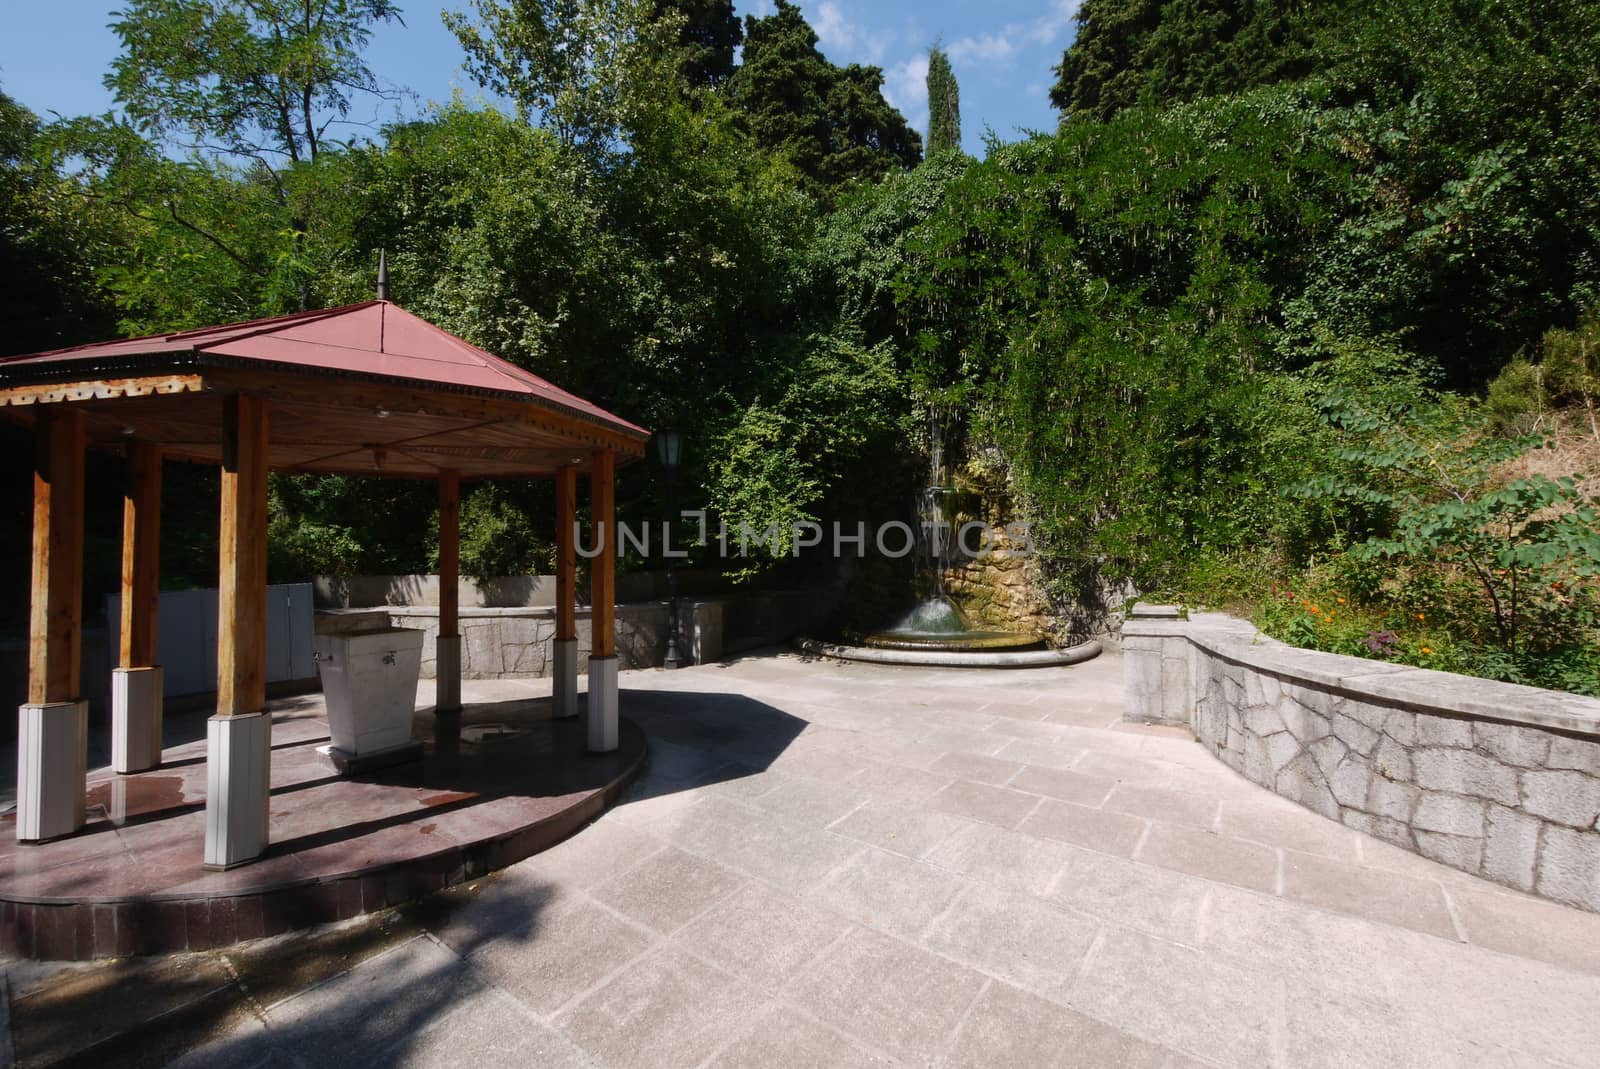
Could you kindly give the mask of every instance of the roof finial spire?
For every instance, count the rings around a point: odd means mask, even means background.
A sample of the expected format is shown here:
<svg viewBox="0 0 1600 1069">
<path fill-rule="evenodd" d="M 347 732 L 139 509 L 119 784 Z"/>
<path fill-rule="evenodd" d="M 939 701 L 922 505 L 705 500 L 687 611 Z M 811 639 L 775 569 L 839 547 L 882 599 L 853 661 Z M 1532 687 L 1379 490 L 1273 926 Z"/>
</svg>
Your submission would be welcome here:
<svg viewBox="0 0 1600 1069">
<path fill-rule="evenodd" d="M 380 248 L 380 255 L 377 280 L 377 300 L 388 301 L 388 271 L 386 257 L 386 250 Z"/>
</svg>

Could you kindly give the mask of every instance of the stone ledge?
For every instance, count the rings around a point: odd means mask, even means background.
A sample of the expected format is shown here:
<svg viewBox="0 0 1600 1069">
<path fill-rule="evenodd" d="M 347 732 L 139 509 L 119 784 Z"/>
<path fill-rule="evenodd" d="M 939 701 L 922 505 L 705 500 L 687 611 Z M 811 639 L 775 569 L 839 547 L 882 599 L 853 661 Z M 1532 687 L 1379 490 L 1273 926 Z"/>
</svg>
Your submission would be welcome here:
<svg viewBox="0 0 1600 1069">
<path fill-rule="evenodd" d="M 1312 682 L 1355 698 L 1369 698 L 1415 710 L 1446 716 L 1539 727 L 1600 739 L 1600 700 L 1539 688 L 1289 646 L 1258 633 L 1245 625 L 1257 637 L 1241 642 L 1237 630 L 1200 626 L 1184 632 L 1189 641 L 1228 662 L 1270 673 L 1288 681 Z"/>
<path fill-rule="evenodd" d="M 1188 620 L 1135 616 L 1124 625 L 1125 719 L 1185 725 L 1217 758 L 1250 780 L 1334 820 L 1457 869 L 1568 904 L 1600 912 L 1600 701 L 1569 694 L 1287 646 L 1261 635 L 1249 623 L 1219 614 L 1196 614 Z"/>
</svg>

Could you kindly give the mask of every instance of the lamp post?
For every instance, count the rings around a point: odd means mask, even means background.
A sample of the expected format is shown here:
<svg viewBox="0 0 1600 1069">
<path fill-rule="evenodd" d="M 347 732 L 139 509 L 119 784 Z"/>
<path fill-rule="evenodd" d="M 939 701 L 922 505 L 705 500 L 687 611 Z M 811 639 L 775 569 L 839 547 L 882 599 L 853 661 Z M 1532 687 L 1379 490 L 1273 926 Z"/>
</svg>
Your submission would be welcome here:
<svg viewBox="0 0 1600 1069">
<path fill-rule="evenodd" d="M 677 515 L 676 486 L 682 455 L 683 441 L 681 433 L 675 430 L 664 430 L 657 433 L 655 440 L 657 457 L 662 466 L 666 479 L 668 520 L 663 530 L 663 552 L 666 556 L 669 599 L 669 611 L 667 647 L 663 662 L 663 668 L 674 669 L 680 667 L 682 658 L 679 647 L 679 601 L 674 563 L 675 558 L 670 554 L 670 534 L 673 522 Z"/>
</svg>

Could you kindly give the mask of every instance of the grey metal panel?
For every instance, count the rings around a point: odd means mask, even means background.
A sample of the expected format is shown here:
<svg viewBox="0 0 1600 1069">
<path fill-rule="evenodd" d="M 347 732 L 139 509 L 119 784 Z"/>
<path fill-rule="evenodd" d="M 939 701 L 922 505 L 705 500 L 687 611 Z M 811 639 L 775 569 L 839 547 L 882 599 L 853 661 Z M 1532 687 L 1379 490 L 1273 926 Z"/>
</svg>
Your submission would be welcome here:
<svg viewBox="0 0 1600 1069">
<path fill-rule="evenodd" d="M 288 625 L 290 640 L 291 660 L 288 679 L 310 678 L 317 674 L 314 656 L 315 606 L 314 584 L 308 582 L 283 586 L 289 597 Z"/>
<path fill-rule="evenodd" d="M 163 591 L 160 596 L 158 631 L 158 660 L 165 670 L 165 696 L 215 692 L 217 684 L 217 639 L 219 600 L 218 590 Z M 270 586 L 267 592 L 267 682 L 308 679 L 316 674 L 313 652 L 314 630 L 313 586 L 309 583 Z M 106 596 L 105 611 L 113 651 L 120 647 L 120 594 Z"/>
</svg>

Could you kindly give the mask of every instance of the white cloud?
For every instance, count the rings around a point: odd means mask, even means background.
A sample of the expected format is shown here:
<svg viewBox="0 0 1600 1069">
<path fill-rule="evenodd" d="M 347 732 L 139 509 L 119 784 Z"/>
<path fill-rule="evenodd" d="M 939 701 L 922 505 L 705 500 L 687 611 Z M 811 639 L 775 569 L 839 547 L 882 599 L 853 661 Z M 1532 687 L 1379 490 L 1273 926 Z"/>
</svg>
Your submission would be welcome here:
<svg viewBox="0 0 1600 1069">
<path fill-rule="evenodd" d="M 1049 12 L 1034 22 L 1032 34 L 1037 44 L 1053 44 L 1059 36 L 1071 25 L 1082 0 L 1055 0 Z"/>
<path fill-rule="evenodd" d="M 855 37 L 856 29 L 845 17 L 838 5 L 830 2 L 823 2 L 817 8 L 812 24 L 821 42 L 826 45 L 836 45 L 848 46 Z"/>
<path fill-rule="evenodd" d="M 814 9 L 806 12 L 808 21 L 816 33 L 825 53 L 832 62 L 841 63 L 863 60 L 871 64 L 880 64 L 895 35 L 889 32 L 871 30 L 847 18 L 844 9 L 832 0 L 823 0 Z"/>
<path fill-rule="evenodd" d="M 977 62 L 990 62 L 1007 58 L 1018 49 L 1012 36 L 1018 28 L 1008 26 L 1004 32 L 978 37 L 964 37 L 953 43 L 946 51 L 953 63 Z"/>
<path fill-rule="evenodd" d="M 960 38 L 946 49 L 951 61 L 958 64 L 978 64 L 1004 62 L 1026 48 L 1053 45 L 1071 25 L 1081 0 L 1056 0 L 1047 13 L 1028 24 L 1016 23 L 1007 24 L 999 32 Z"/>
<path fill-rule="evenodd" d="M 912 127 L 919 130 L 926 126 L 927 112 L 926 82 L 928 67 L 927 55 L 919 53 L 911 58 L 892 65 L 886 69 L 884 92 L 886 99 L 905 116 Z"/>
</svg>

